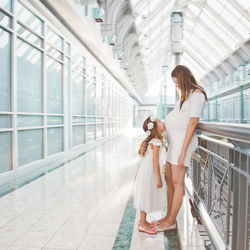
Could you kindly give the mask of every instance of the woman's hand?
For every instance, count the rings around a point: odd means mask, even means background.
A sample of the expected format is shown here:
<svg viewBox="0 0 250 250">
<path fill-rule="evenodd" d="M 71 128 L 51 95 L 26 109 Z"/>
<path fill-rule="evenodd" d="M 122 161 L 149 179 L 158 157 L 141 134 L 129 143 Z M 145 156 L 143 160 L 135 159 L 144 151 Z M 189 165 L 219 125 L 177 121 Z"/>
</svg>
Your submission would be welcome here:
<svg viewBox="0 0 250 250">
<path fill-rule="evenodd" d="M 185 157 L 186 155 L 187 154 L 182 152 L 179 157 L 178 160 L 178 166 L 180 167 L 184 167 L 185 166 L 184 163 Z"/>
<path fill-rule="evenodd" d="M 162 188 L 163 186 L 163 184 L 161 178 L 158 178 L 157 183 L 157 188 Z"/>
</svg>

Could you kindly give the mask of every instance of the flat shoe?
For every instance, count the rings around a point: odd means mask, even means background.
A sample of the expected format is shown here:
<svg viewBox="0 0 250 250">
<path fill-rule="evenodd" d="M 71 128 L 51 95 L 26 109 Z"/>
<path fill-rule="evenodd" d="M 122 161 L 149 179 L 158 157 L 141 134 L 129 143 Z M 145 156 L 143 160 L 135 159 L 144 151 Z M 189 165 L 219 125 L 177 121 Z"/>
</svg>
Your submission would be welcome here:
<svg viewBox="0 0 250 250">
<path fill-rule="evenodd" d="M 140 225 L 138 225 L 138 230 L 139 232 L 143 232 L 149 234 L 156 234 L 157 232 L 158 231 L 154 228 L 152 228 L 148 229 Z"/>
<path fill-rule="evenodd" d="M 172 230 L 175 230 L 177 227 L 176 223 L 175 223 L 169 227 L 165 228 L 161 228 L 157 227 L 157 231 L 160 232 Z"/>
</svg>

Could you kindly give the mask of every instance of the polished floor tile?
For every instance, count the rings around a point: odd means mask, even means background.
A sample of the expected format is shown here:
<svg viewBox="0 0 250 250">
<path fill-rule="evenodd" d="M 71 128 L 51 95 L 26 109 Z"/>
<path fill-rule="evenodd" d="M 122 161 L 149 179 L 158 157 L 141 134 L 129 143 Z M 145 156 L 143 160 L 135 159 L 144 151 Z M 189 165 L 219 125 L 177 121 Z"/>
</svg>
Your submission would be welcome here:
<svg viewBox="0 0 250 250">
<path fill-rule="evenodd" d="M 11 250 L 38 250 L 38 249 L 57 250 L 57 249 L 74 250 L 112 250 L 119 231 L 121 227 L 128 227 L 126 230 L 131 230 L 129 244 L 131 250 L 165 249 L 164 233 L 150 235 L 138 232 L 137 226 L 139 213 L 135 214 L 132 210 L 128 211 L 128 203 L 133 196 L 134 181 L 139 162 L 138 149 L 142 138 L 141 132 L 135 129 L 134 134 L 121 135 L 82 155 L 63 166 L 1 198 L 0 198 L 0 249 L 3 250 L 6 248 Z M 192 239 L 196 240 L 196 235 L 186 231 L 186 224 L 183 224 L 183 242 L 192 250 Z M 162 213 L 149 214 L 148 219 L 150 221 L 161 218 L 163 215 Z M 123 221 L 124 215 L 134 213 L 133 220 L 126 224 L 126 221 Z M 183 214 L 183 219 L 188 223 L 191 223 L 191 218 L 188 218 Z"/>
</svg>

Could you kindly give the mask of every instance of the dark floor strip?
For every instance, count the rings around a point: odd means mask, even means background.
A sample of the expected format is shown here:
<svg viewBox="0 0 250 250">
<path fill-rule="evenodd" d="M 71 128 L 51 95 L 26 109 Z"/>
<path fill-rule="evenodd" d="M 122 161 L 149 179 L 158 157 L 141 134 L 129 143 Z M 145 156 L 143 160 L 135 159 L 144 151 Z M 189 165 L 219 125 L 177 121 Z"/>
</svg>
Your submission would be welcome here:
<svg viewBox="0 0 250 250">
<path fill-rule="evenodd" d="M 177 230 L 171 230 L 169 231 L 165 231 L 164 234 L 164 238 L 165 250 L 181 250 L 180 243 L 179 244 L 179 239 L 178 235 Z"/>
<path fill-rule="evenodd" d="M 113 246 L 113 250 L 128 250 L 130 249 L 131 241 L 133 233 L 134 224 L 136 215 L 136 209 L 134 209 L 133 204 L 133 194 L 131 193 L 126 206 L 123 216 L 122 221 L 121 221 L 117 236 Z"/>
</svg>

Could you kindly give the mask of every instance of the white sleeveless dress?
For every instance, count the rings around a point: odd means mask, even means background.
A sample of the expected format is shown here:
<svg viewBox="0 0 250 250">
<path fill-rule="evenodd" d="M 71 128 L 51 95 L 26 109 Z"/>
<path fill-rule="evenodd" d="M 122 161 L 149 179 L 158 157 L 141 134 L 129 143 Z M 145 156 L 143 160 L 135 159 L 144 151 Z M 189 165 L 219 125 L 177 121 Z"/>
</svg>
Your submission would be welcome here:
<svg viewBox="0 0 250 250">
<path fill-rule="evenodd" d="M 135 186 L 134 201 L 134 207 L 139 210 L 145 211 L 147 213 L 159 211 L 165 211 L 164 207 L 166 190 L 164 185 L 165 181 L 164 180 L 164 176 L 162 172 L 162 166 L 164 165 L 166 158 L 166 153 L 165 144 L 163 148 L 161 141 L 157 138 L 153 138 L 149 143 L 147 150 L 145 154 L 141 159 L 136 178 Z M 159 162 L 161 175 L 163 186 L 162 188 L 157 188 L 157 178 L 154 170 L 153 163 L 153 151 L 150 146 L 151 143 L 156 146 L 160 146 L 159 158 Z"/>
<path fill-rule="evenodd" d="M 199 92 L 194 92 L 196 93 L 191 93 L 189 97 L 185 100 L 180 111 L 180 99 L 176 104 L 174 108 L 167 116 L 165 120 L 166 134 L 167 139 L 168 143 L 168 149 L 166 161 L 174 165 L 178 165 L 178 159 L 181 153 L 182 147 L 185 137 L 186 133 L 186 129 L 188 125 L 190 117 L 200 117 L 202 111 L 205 103 L 205 98 L 204 94 Z M 198 139 L 196 134 L 194 134 L 187 149 L 184 164 L 186 167 L 190 167 L 191 158 L 193 153 L 196 149 L 198 145 Z"/>
</svg>

